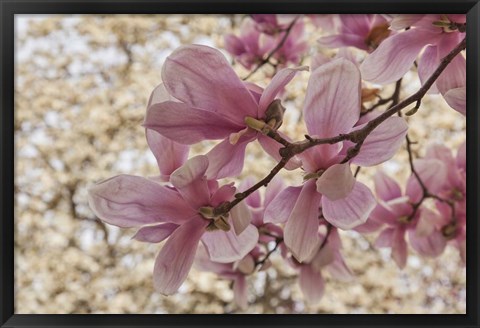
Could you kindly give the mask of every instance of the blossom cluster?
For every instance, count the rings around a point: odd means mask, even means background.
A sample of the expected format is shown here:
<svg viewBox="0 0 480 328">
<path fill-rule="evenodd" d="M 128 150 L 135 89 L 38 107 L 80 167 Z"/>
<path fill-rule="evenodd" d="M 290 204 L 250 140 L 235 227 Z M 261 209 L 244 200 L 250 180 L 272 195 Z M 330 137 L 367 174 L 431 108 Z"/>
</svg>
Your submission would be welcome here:
<svg viewBox="0 0 480 328">
<path fill-rule="evenodd" d="M 400 268 L 405 267 L 408 251 L 406 236 L 412 249 L 422 256 L 438 257 L 449 243 L 457 248 L 465 262 L 466 196 L 465 143 L 460 147 L 455 155 L 444 145 L 431 145 L 424 158 L 410 159 L 412 172 L 405 189 L 381 170 L 374 177 L 375 193 L 353 173 L 353 167 L 374 167 L 391 159 L 408 139 L 408 124 L 402 116 L 399 100 L 391 98 L 392 106 L 383 112 L 365 104 L 375 99 L 381 87 L 401 80 L 417 60 L 419 81 L 432 93 L 439 92 L 454 110 L 465 115 L 465 57 L 459 50 L 442 68 L 443 59 L 458 48 L 465 34 L 465 15 L 330 15 L 314 16 L 252 15 L 244 18 L 239 36 L 225 36 L 225 48 L 245 68 L 255 71 L 275 58 L 275 73 L 265 87 L 240 79 L 221 51 L 202 45 L 185 45 L 174 51 L 165 61 L 162 71 L 162 82 L 151 92 L 144 123 L 147 142 L 158 163 L 159 175 L 155 177 L 121 175 L 99 182 L 89 190 L 89 203 L 98 218 L 106 223 L 125 228 L 138 228 L 134 240 L 152 243 L 166 241 L 156 259 L 154 267 L 154 286 L 161 294 L 170 295 L 177 291 L 193 266 L 233 281 L 236 304 L 243 309 L 248 306 L 247 277 L 271 266 L 270 255 L 278 249 L 288 265 L 299 273 L 299 284 L 308 302 L 318 302 L 325 291 L 324 270 L 339 279 L 350 280 L 353 275 L 342 255 L 341 230 L 355 230 L 361 233 L 378 233 L 376 246 L 391 248 L 392 258 Z M 308 132 L 304 141 L 294 141 L 281 130 L 285 109 L 281 96 L 284 89 L 299 74 L 310 74 L 301 112 Z M 247 178 L 238 186 L 223 182 L 223 178 L 238 178 L 243 171 L 247 144 L 256 142 L 279 164 L 259 183 Z M 317 54 L 310 66 L 288 67 L 299 64 L 308 47 L 304 37 L 304 19 L 311 19 L 315 25 L 330 33 L 317 41 L 321 47 L 338 48 L 356 47 L 364 59 L 360 61 L 347 50 L 341 49 L 333 59 Z M 282 168 L 303 174 L 303 184 L 290 187 L 276 175 Z M 188 158 L 190 146 L 206 140 L 221 140 L 205 154 Z M 263 196 L 258 190 L 266 185 Z M 417 100 L 418 105 L 426 90 Z"/>
</svg>

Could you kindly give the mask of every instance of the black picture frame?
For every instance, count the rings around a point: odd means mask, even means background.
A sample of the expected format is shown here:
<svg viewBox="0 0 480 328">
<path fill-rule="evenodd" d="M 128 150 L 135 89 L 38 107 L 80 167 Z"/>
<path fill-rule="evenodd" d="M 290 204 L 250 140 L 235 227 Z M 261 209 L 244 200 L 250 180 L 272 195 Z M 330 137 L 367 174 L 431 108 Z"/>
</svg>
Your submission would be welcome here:
<svg viewBox="0 0 480 328">
<path fill-rule="evenodd" d="M 0 241 L 0 327 L 120 327 L 130 326 L 151 327 L 176 327 L 180 326 L 203 327 L 219 326 L 232 327 L 248 326 L 295 327 L 299 326 L 316 327 L 480 327 L 479 242 L 480 233 L 478 196 L 480 183 L 478 173 L 479 157 L 478 153 L 480 136 L 479 121 L 479 81 L 480 71 L 478 63 L 480 56 L 480 5 L 477 0 L 397 0 L 393 1 L 379 0 L 274 0 L 244 0 L 240 1 L 216 0 L 201 1 L 189 0 L 165 0 L 82 1 L 50 0 L 36 1 L 28 0 L 0 0 L 0 29 L 1 81 L 0 96 L 1 100 L 0 169 L 1 174 L 0 185 L 1 232 Z M 261 315 L 52 315 L 23 315 L 14 313 L 14 81 L 14 15 L 19 14 L 126 14 L 166 13 L 189 14 L 269 13 L 438 13 L 467 13 L 467 174 L 468 178 L 467 217 L 467 313 L 463 315 Z"/>
</svg>

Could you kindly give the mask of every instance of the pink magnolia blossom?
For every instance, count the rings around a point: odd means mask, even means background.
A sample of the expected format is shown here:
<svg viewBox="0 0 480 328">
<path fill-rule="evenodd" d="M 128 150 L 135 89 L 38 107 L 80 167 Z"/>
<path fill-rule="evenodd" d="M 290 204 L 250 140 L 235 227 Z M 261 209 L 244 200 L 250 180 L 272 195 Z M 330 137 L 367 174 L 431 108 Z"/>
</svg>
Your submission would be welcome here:
<svg viewBox="0 0 480 328">
<path fill-rule="evenodd" d="M 238 36 L 231 34 L 226 35 L 224 39 L 225 44 L 225 48 L 229 53 L 233 55 L 235 59 L 247 69 L 251 69 L 262 62 L 263 60 L 276 45 L 275 38 L 260 32 L 255 26 L 253 20 L 246 18 L 242 23 L 240 30 L 240 35 Z"/>
<path fill-rule="evenodd" d="M 342 247 L 340 237 L 336 228 L 332 228 L 325 242 L 325 233 L 319 233 L 319 239 L 322 240 L 322 245 L 319 245 L 311 258 L 300 264 L 295 258 L 287 257 L 288 262 L 291 266 L 299 271 L 299 286 L 307 302 L 313 304 L 318 303 L 323 296 L 325 288 L 325 282 L 322 273 L 323 270 L 327 270 L 332 277 L 341 281 L 349 281 L 353 278 L 353 274 L 346 264 L 340 251 Z"/>
<path fill-rule="evenodd" d="M 231 262 L 241 259 L 253 249 L 258 240 L 258 230 L 250 224 L 251 215 L 246 205 L 241 203 L 234 207 L 230 212 L 230 217 L 213 217 L 208 210 L 234 198 L 235 188 L 230 184 L 219 187 L 218 182 L 211 180 L 207 180 L 205 176 L 209 162 L 206 156 L 201 155 L 192 158 L 170 175 L 170 182 L 173 187 L 165 186 L 152 180 L 136 176 L 122 175 L 105 180 L 92 187 L 89 191 L 89 204 L 96 215 L 106 223 L 125 228 L 140 227 L 134 238 L 141 241 L 156 243 L 168 239 L 157 257 L 154 268 L 154 284 L 156 289 L 163 294 L 168 295 L 175 293 L 186 278 L 191 267 L 200 241 L 205 245 L 211 259 L 217 262 Z"/>
<path fill-rule="evenodd" d="M 313 147 L 299 155 L 306 173 L 306 181 L 302 187 L 288 187 L 271 202 L 265 213 L 265 222 L 282 223 L 286 221 L 285 232 L 285 242 L 298 261 L 302 262 L 311 257 L 320 243 L 317 231 L 319 226 L 319 218 L 324 218 L 333 225 L 342 229 L 351 229 L 365 222 L 375 206 L 375 198 L 368 187 L 354 178 L 350 168 L 350 163 L 365 166 L 377 165 L 392 157 L 401 144 L 407 131 L 407 126 L 403 118 L 393 117 L 386 120 L 369 135 L 364 142 L 358 155 L 347 163 L 341 163 L 352 143 L 347 141 L 342 144 L 326 144 Z M 317 68 L 311 75 L 308 85 L 304 108 L 304 115 L 309 135 L 318 138 L 334 137 L 363 127 L 364 125 L 355 126 L 360 117 L 360 88 L 361 82 L 359 70 L 353 63 L 343 58 L 339 58 Z"/>
<path fill-rule="evenodd" d="M 253 250 L 240 260 L 230 263 L 221 263 L 215 262 L 210 259 L 206 250 L 202 247 L 200 247 L 196 257 L 194 265 L 197 270 L 216 273 L 219 277 L 233 281 L 234 300 L 237 306 L 242 310 L 246 310 L 248 306 L 248 294 L 247 277 L 255 272 L 256 263 L 264 254 L 257 246 Z"/>
<path fill-rule="evenodd" d="M 392 256 L 397 265 L 401 268 L 405 267 L 408 253 L 405 235 L 408 231 L 409 238 L 412 245 L 420 254 L 427 256 L 437 256 L 442 253 L 445 246 L 445 241 L 439 229 L 434 229 L 437 216 L 429 209 L 421 207 L 415 212 L 413 207 L 422 200 L 423 190 L 414 173 L 408 178 L 405 194 L 403 194 L 399 185 L 391 178 L 378 170 L 374 180 L 376 193 L 380 200 L 370 215 L 369 221 L 377 222 L 376 228 L 383 224 L 387 225 L 379 235 L 376 241 L 376 247 L 388 247 L 392 249 Z M 441 161 L 434 159 L 419 159 L 414 161 L 414 168 L 422 178 L 423 183 L 430 193 L 436 194 L 442 189 L 447 173 L 445 165 Z M 371 227 L 376 225 L 371 223 Z"/>
<path fill-rule="evenodd" d="M 148 108 L 144 126 L 182 144 L 192 144 L 205 140 L 224 139 L 207 154 L 210 164 L 206 175 L 210 179 L 239 175 L 243 167 L 246 145 L 257 139 L 265 151 L 276 159 L 280 159 L 279 151 L 281 144 L 249 127 L 245 124 L 246 117 L 271 123 L 268 110 L 278 94 L 300 69 L 305 71 L 305 67 L 294 69 L 283 69 L 276 74 L 265 90 L 253 84 L 241 82 L 221 52 L 213 48 L 198 45 L 182 46 L 172 53 L 167 59 L 163 67 L 162 76 L 165 89 L 174 100 L 155 103 Z M 299 164 L 292 160 L 287 169 L 297 168 Z"/>
<path fill-rule="evenodd" d="M 255 23 L 255 28 L 259 31 L 266 34 L 273 35 L 277 34 L 284 31 L 291 23 L 296 17 L 296 15 L 269 14 L 252 14 L 251 17 Z"/>
<path fill-rule="evenodd" d="M 418 62 L 418 73 L 423 84 L 440 64 L 440 60 L 448 54 L 465 37 L 465 33 L 460 31 L 457 26 L 466 22 L 466 15 L 444 15 L 430 14 L 428 15 L 399 15 L 392 20 L 391 25 L 393 29 L 402 29 L 410 26 L 410 29 L 393 35 L 387 39 L 371 54 L 365 60 L 361 67 L 363 79 L 376 83 L 385 84 L 393 82 L 401 78 L 409 71 L 419 54 L 420 58 Z M 441 74 L 430 91 L 433 92 L 440 91 L 448 104 L 454 109 L 465 115 L 466 105 L 466 62 L 463 54 L 458 54 Z"/>
<path fill-rule="evenodd" d="M 390 35 L 389 25 L 387 21 L 382 15 L 374 14 L 342 14 L 339 18 L 340 22 L 339 27 L 339 33 L 335 35 L 331 35 L 320 38 L 318 41 L 322 46 L 333 48 L 347 47 L 352 46 L 369 52 L 375 50 L 380 44 L 380 43 Z"/>
</svg>

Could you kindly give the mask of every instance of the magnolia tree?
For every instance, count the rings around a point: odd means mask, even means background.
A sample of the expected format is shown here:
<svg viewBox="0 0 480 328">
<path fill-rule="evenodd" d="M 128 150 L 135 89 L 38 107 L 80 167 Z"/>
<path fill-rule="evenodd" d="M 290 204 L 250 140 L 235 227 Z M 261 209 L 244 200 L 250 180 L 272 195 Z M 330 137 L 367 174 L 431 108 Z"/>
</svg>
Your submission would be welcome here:
<svg viewBox="0 0 480 328">
<path fill-rule="evenodd" d="M 328 270 L 335 278 L 349 280 L 353 275 L 342 255 L 342 230 L 354 230 L 362 234 L 377 234 L 375 246 L 390 248 L 393 261 L 401 268 L 405 267 L 409 247 L 424 257 L 438 257 L 448 246 L 457 248 L 465 264 L 466 194 L 466 157 L 465 142 L 456 151 L 441 145 L 430 145 L 424 158 L 414 158 L 405 115 L 414 117 L 427 93 L 440 93 L 453 110 L 465 116 L 465 46 L 466 15 L 251 15 L 244 18 L 239 35 L 225 35 L 225 50 L 250 73 L 240 78 L 221 51 L 204 45 L 182 45 L 167 57 L 162 70 L 162 82 L 151 93 L 144 121 L 147 142 L 158 163 L 159 175 L 154 177 L 121 175 L 99 182 L 89 190 L 89 205 L 103 222 L 123 228 L 139 228 L 133 239 L 151 244 L 166 241 L 156 259 L 152 273 L 155 289 L 165 295 L 175 294 L 193 266 L 232 281 L 236 305 L 246 309 L 248 301 L 247 277 L 270 267 L 270 255 L 279 251 L 286 265 L 298 271 L 298 282 L 306 300 L 313 303 L 322 299 L 325 287 L 323 273 Z M 285 87 L 300 73 L 310 75 L 303 101 L 302 117 L 307 130 L 303 140 L 295 140 L 281 130 L 285 111 L 282 97 Z M 404 143 L 406 147 L 411 174 L 404 187 L 380 169 L 376 171 L 373 190 L 356 178 L 362 167 L 374 167 L 392 158 Z M 262 180 L 243 179 L 238 186 L 225 182 L 224 178 L 238 178 L 244 169 L 245 150 L 249 143 L 258 143 L 277 163 Z M 304 23 L 308 20 L 329 34 L 317 40 L 322 47 L 337 49 L 333 58 L 318 54 L 314 55 L 310 67 L 300 65 L 309 48 L 305 38 Z M 422 87 L 401 100 L 402 78 L 416 66 Z M 221 140 L 206 153 L 188 158 L 189 146 L 206 140 Z M 304 177 L 302 185 L 289 185 L 277 175 L 284 168 Z M 269 81 L 265 89 L 248 81 L 257 71 L 269 67 Z M 394 84 L 394 92 L 388 99 L 380 96 L 381 90 Z"/>
</svg>

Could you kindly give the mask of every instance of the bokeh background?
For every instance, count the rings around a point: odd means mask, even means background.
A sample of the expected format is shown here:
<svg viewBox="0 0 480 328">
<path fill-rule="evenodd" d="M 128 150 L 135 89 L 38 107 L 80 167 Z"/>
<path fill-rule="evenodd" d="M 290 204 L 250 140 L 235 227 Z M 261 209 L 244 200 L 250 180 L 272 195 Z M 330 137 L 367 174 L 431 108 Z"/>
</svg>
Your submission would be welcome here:
<svg viewBox="0 0 480 328">
<path fill-rule="evenodd" d="M 194 270 L 176 295 L 165 297 L 153 291 L 152 275 L 154 259 L 161 246 L 130 240 L 135 232 L 105 225 L 95 218 L 86 201 L 87 189 L 97 181 L 122 173 L 149 176 L 158 174 L 155 159 L 149 151 L 141 125 L 150 93 L 161 81 L 161 68 L 164 60 L 178 45 L 195 43 L 203 44 L 223 49 L 223 35 L 237 31 L 244 15 L 85 15 L 63 16 L 21 15 L 16 17 L 15 164 L 15 313 L 240 313 L 234 304 L 230 283 L 211 274 Z M 465 270 L 455 249 L 449 247 L 441 257 L 434 259 L 421 258 L 411 250 L 405 270 L 398 270 L 386 249 L 376 249 L 372 246 L 375 236 L 363 236 L 354 232 L 342 232 L 345 259 L 357 277 L 351 283 L 338 282 L 328 275 L 325 297 L 315 307 L 305 303 L 298 287 L 295 273 L 276 255 L 272 256 L 273 267 L 249 278 L 250 304 L 247 313 L 465 313 L 466 302 Z M 447 106 L 440 96 L 429 95 L 423 100 L 421 110 L 408 120 L 416 156 L 422 156 L 430 143 L 443 143 L 455 150 L 465 139 L 465 118 Z M 302 73 L 287 87 L 286 100 L 287 114 L 282 131 L 299 140 L 305 131 L 300 114 L 309 73 Z M 239 180 L 248 175 L 261 179 L 275 164 L 252 143 L 247 150 L 246 169 Z M 409 172 L 407 153 L 403 147 L 394 158 L 380 167 L 404 184 Z M 307 22 L 306 29 L 311 48 L 302 62 L 309 66 L 312 54 L 317 52 L 332 55 L 332 51 L 319 48 L 316 41 L 324 32 Z M 420 87 L 416 74 L 409 74 L 405 79 L 402 98 Z M 371 186 L 374 169 L 362 169 L 358 179 Z M 281 173 L 289 183 L 298 184 L 302 181 L 301 173 Z M 191 155 L 203 153 L 214 144 L 210 142 L 194 146 Z M 264 87 L 268 81 L 263 72 L 259 72 L 250 79 Z M 232 62 L 241 77 L 248 72 Z"/>
</svg>

